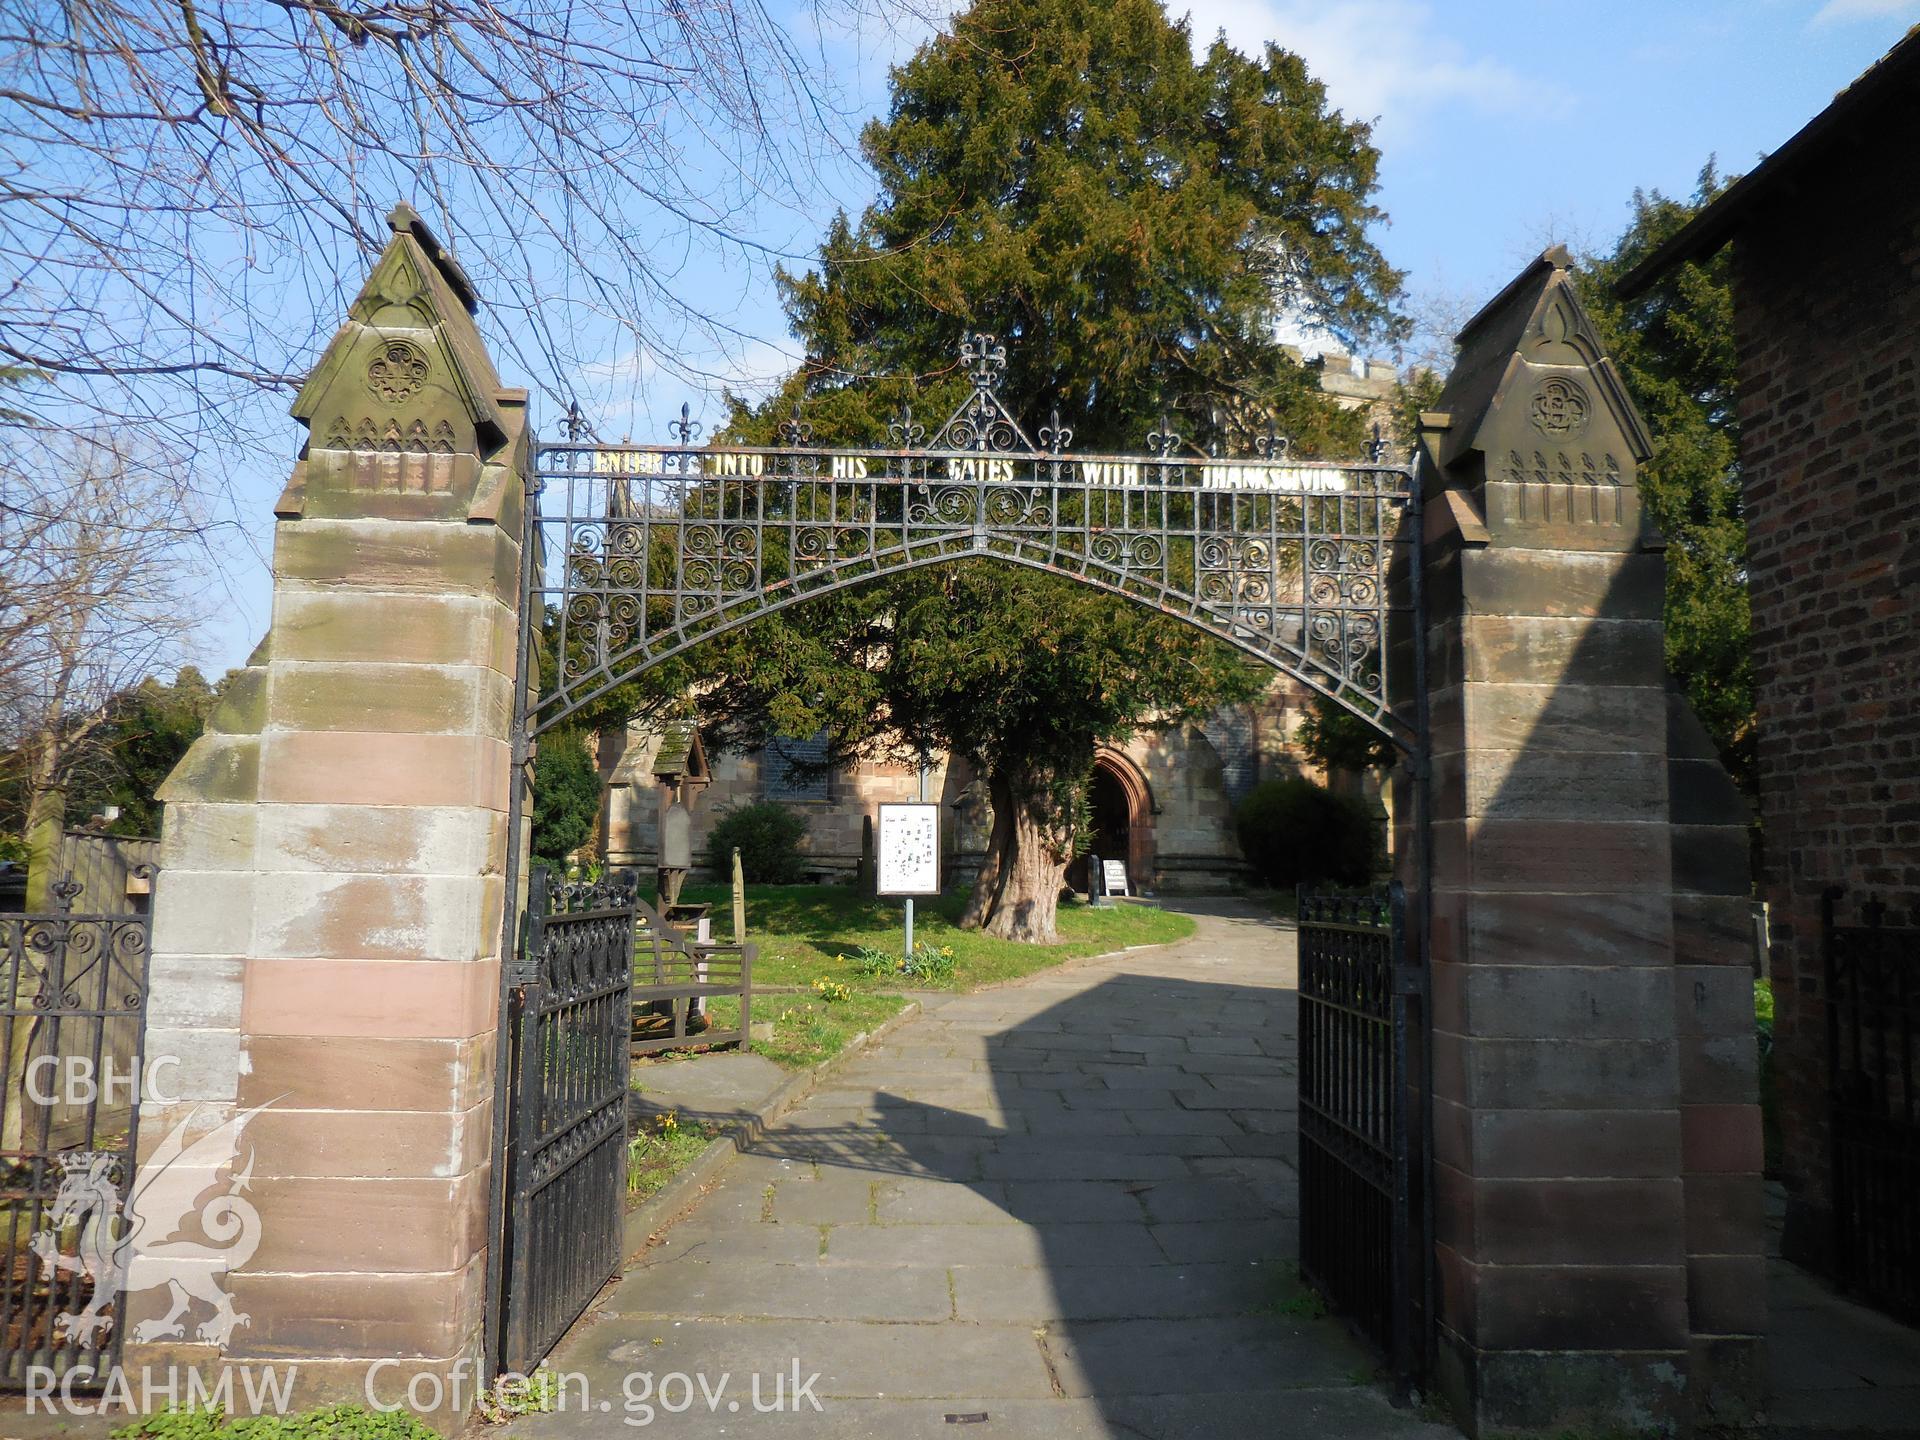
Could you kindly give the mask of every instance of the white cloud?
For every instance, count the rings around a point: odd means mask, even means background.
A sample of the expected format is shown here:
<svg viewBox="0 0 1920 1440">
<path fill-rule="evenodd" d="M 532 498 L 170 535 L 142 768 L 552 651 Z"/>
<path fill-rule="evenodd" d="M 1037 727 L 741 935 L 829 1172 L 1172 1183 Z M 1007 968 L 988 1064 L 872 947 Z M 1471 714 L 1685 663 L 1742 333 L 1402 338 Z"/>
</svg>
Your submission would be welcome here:
<svg viewBox="0 0 1920 1440">
<path fill-rule="evenodd" d="M 1453 106 L 1498 113 L 1539 108 L 1548 98 L 1540 86 L 1492 58 L 1474 56 L 1445 32 L 1427 0 L 1184 0 L 1169 0 L 1172 13 L 1189 12 L 1195 49 L 1202 53 L 1220 31 L 1235 48 L 1257 56 L 1269 39 L 1304 57 L 1312 74 L 1326 85 L 1332 102 L 1352 119 L 1379 119 L 1380 140 L 1407 140 L 1428 110 Z M 1837 3 L 1869 3 L 1873 0 L 1833 0 Z"/>
<path fill-rule="evenodd" d="M 1829 0 L 1813 17 L 1810 25 L 1821 26 L 1855 20 L 1872 20 L 1920 14 L 1920 0 Z"/>
</svg>

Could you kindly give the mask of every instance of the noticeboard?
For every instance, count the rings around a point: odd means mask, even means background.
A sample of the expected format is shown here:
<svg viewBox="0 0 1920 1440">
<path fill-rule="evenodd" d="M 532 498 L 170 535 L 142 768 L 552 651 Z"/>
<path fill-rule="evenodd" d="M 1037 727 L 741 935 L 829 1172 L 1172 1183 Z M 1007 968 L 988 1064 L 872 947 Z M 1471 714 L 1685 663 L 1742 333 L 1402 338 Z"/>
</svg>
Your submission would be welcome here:
<svg viewBox="0 0 1920 1440">
<path fill-rule="evenodd" d="M 1124 861 L 1116 860 L 1104 860 L 1102 864 L 1103 872 L 1103 891 L 1109 895 L 1130 895 L 1127 867 Z"/>
<path fill-rule="evenodd" d="M 900 896 L 938 895 L 940 891 L 939 805 L 934 803 L 884 803 L 879 806 L 877 883 L 876 890 L 879 895 Z"/>
</svg>

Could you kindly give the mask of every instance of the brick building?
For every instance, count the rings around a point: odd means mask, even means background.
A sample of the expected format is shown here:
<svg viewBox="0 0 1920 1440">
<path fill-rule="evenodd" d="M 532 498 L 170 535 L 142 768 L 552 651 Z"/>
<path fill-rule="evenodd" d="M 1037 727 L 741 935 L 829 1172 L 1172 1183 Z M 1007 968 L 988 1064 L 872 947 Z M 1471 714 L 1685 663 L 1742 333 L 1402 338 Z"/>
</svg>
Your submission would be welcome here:
<svg viewBox="0 0 1920 1440">
<path fill-rule="evenodd" d="M 1831 892 L 1842 925 L 1883 913 L 1889 927 L 1920 927 L 1920 501 L 1920 194 L 1910 182 L 1920 144 L 1920 31 L 1911 34 L 1789 141 L 1622 281 L 1622 294 L 1638 296 L 1670 269 L 1732 247 L 1742 452 L 1749 545 L 1765 893 L 1772 906 L 1777 1070 L 1791 1257 L 1832 1270 L 1850 1242 L 1836 1220 L 1830 1125 L 1829 979 L 1822 944 L 1821 897 Z M 1916 1140 L 1913 1080 L 1883 1068 L 1865 1082 Z M 1916 1026 L 1894 1005 L 1877 1022 L 1912 1038 Z M 1916 1179 L 1910 1148 L 1901 1189 L 1910 1196 Z M 1909 948 L 1899 962 L 1911 969 L 1920 956 Z"/>
</svg>

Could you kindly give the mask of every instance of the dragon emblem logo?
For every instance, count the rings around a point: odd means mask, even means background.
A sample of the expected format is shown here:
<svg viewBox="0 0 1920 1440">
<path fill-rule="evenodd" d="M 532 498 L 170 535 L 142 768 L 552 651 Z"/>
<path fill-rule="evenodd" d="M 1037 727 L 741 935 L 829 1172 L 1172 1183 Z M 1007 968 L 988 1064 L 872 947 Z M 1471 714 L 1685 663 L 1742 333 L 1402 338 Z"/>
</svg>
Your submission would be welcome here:
<svg viewBox="0 0 1920 1440">
<path fill-rule="evenodd" d="M 220 1283 L 225 1273 L 243 1266 L 258 1247 L 261 1225 L 257 1210 L 244 1194 L 252 1179 L 252 1152 L 237 1169 L 242 1131 L 250 1120 L 274 1101 L 268 1101 L 189 1141 L 188 1133 L 201 1111 L 195 1110 L 169 1133 L 136 1176 L 123 1208 L 118 1177 L 123 1158 L 121 1152 L 75 1151 L 62 1156 L 62 1181 L 42 1229 L 32 1240 L 32 1250 L 53 1273 L 84 1273 L 93 1285 L 85 1308 L 55 1316 L 56 1337 L 84 1345 L 93 1343 L 111 1323 L 115 1299 L 122 1293 L 166 1287 L 172 1303 L 166 1314 L 135 1326 L 132 1338 L 140 1344 L 185 1336 L 184 1318 L 195 1299 L 212 1307 L 212 1315 L 197 1326 L 196 1338 L 223 1346 L 251 1317 L 238 1311 Z M 62 1234 L 78 1231 L 71 1253 L 61 1247 Z"/>
</svg>

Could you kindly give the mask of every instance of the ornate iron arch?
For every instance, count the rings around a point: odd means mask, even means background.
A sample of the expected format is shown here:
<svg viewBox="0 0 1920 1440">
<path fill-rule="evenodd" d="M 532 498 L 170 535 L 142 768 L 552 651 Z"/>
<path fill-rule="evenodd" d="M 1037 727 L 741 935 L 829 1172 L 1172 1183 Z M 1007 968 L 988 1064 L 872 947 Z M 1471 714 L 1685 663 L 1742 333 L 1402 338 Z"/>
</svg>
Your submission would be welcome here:
<svg viewBox="0 0 1920 1440">
<path fill-rule="evenodd" d="M 973 392 L 932 435 L 907 411 L 890 424 L 886 444 L 864 449 L 818 447 L 796 411 L 771 447 L 702 444 L 684 405 L 669 445 L 602 444 L 585 437 L 576 411 L 566 440 L 537 446 L 528 485 L 524 656 L 542 628 L 553 651 L 553 683 L 536 695 L 524 686 L 520 734 L 530 737 L 561 722 L 618 685 L 701 642 L 803 601 L 916 568 L 977 556 L 1063 575 L 1170 615 L 1291 675 L 1412 750 L 1419 726 L 1391 706 L 1385 666 L 1393 604 L 1388 577 L 1398 547 L 1416 542 L 1407 518 L 1417 504 L 1412 470 L 1387 461 L 1378 437 L 1363 462 L 1296 461 L 1283 438 L 1269 432 L 1246 458 L 1220 458 L 1187 445 L 1164 414 L 1141 455 L 1072 453 L 1072 434 L 1055 413 L 1032 440 L 996 392 L 1006 351 L 991 335 L 971 335 L 960 348 Z"/>
</svg>

